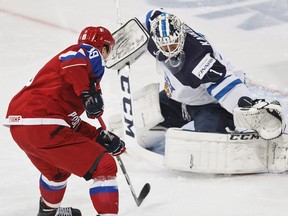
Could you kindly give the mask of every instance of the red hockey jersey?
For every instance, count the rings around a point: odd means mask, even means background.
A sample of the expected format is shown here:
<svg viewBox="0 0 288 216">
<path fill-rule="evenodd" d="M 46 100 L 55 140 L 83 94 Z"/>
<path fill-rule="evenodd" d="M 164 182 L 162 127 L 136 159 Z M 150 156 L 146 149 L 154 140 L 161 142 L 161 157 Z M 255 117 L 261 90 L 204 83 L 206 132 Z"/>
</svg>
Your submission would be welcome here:
<svg viewBox="0 0 288 216">
<path fill-rule="evenodd" d="M 85 109 L 81 97 L 81 92 L 89 90 L 89 85 L 91 80 L 96 78 L 100 82 L 104 72 L 104 61 L 98 49 L 86 44 L 77 44 L 69 47 L 52 58 L 22 90 L 18 94 L 14 96 L 9 105 L 4 125 L 29 125 L 56 124 L 68 126 L 73 128 L 78 124 L 80 120 L 79 116 L 83 113 Z"/>
</svg>

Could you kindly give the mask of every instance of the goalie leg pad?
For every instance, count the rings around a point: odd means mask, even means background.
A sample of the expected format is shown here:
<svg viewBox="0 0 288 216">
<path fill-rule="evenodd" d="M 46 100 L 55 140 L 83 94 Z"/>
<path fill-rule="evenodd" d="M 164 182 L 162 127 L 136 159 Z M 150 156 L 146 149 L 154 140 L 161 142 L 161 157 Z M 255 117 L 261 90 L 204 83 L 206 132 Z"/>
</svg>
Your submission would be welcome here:
<svg viewBox="0 0 288 216">
<path fill-rule="evenodd" d="M 282 136 L 272 140 L 269 140 L 269 155 L 271 156 L 268 160 L 268 168 L 269 172 L 276 173 L 283 172 L 287 171 L 288 167 L 288 136 L 287 134 L 283 134 Z"/>
<path fill-rule="evenodd" d="M 108 125 L 109 131 L 115 134 L 122 139 L 123 139 L 124 136 L 123 131 L 122 115 L 119 113 L 114 115 L 113 115 L 108 118 Z"/>
<path fill-rule="evenodd" d="M 284 172 L 288 170 L 288 134 L 283 134 L 282 136 L 272 140 L 264 140 L 256 133 L 237 133 L 227 134 L 207 133 L 190 131 L 186 131 L 174 128 L 170 128 L 167 132 L 166 137 L 166 142 L 164 162 L 166 167 L 172 169 L 191 172 L 219 174 L 235 174 L 258 173 L 268 172 L 279 173 Z"/>
<path fill-rule="evenodd" d="M 267 162 L 268 154 L 268 142 L 260 138 L 256 133 L 238 134 L 226 134 L 208 133 L 180 130 L 175 128 L 171 128 L 167 130 L 166 138 L 166 142 L 164 163 L 168 168 L 178 170 L 201 173 L 227 174 L 258 173 L 267 172 L 268 160 Z"/>
<path fill-rule="evenodd" d="M 162 115 L 160 110 L 159 97 L 159 83 L 152 83 L 132 93 L 133 113 L 133 120 L 136 131 L 137 136 L 136 136 L 138 144 L 145 148 L 153 148 L 158 143 L 162 142 L 165 138 L 164 139 L 165 130 L 156 130 L 150 131 L 150 129 L 161 123 L 164 119 Z M 112 115 L 108 120 L 108 126 L 110 131 L 114 133 L 120 137 L 124 137 L 123 129 L 122 114 Z"/>
<path fill-rule="evenodd" d="M 132 93 L 133 107 L 134 110 L 133 119 L 137 133 L 141 134 L 142 131 L 146 131 L 150 129 L 158 124 L 164 120 L 160 110 L 159 97 L 159 83 L 153 83 L 144 87 L 139 90 Z"/>
</svg>

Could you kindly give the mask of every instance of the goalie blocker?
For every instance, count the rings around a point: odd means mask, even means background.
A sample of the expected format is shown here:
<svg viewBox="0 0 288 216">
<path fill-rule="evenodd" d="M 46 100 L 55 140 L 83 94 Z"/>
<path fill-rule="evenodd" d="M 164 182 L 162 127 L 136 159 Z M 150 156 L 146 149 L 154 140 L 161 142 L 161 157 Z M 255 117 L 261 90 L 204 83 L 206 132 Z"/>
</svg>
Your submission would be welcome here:
<svg viewBox="0 0 288 216">
<path fill-rule="evenodd" d="M 109 69 L 119 70 L 123 68 L 127 64 L 131 65 L 133 63 L 147 50 L 146 47 L 148 42 L 149 36 L 148 32 L 146 30 L 136 17 L 127 22 L 116 31 L 112 35 L 116 42 L 113 49 L 108 58 L 106 62 L 106 67 Z"/>
</svg>

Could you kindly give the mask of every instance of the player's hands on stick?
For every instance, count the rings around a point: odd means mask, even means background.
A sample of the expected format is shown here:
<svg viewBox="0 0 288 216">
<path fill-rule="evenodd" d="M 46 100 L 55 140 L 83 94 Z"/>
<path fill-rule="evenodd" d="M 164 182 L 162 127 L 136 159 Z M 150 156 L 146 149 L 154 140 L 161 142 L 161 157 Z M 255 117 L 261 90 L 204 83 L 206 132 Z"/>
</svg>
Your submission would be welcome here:
<svg viewBox="0 0 288 216">
<path fill-rule="evenodd" d="M 104 104 L 100 88 L 99 90 L 92 93 L 91 93 L 88 91 L 83 91 L 81 95 L 83 104 L 84 104 L 86 112 L 88 118 L 94 119 L 99 117 L 103 114 L 104 108 Z"/>
<path fill-rule="evenodd" d="M 111 132 L 102 130 L 102 128 L 98 128 L 99 134 L 96 140 L 98 143 L 102 145 L 106 149 L 108 153 L 113 155 L 114 156 L 118 156 L 123 153 L 126 149 L 125 144 L 118 136 Z"/>
</svg>

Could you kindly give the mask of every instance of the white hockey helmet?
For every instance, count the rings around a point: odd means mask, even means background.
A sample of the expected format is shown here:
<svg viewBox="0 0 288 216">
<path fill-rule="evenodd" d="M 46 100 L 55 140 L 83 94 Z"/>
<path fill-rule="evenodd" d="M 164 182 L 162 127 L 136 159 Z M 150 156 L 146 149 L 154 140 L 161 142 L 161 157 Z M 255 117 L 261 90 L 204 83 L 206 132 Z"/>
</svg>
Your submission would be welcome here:
<svg viewBox="0 0 288 216">
<path fill-rule="evenodd" d="M 150 31 L 151 36 L 157 47 L 163 54 L 169 58 L 177 56 L 183 50 L 186 34 L 185 30 L 184 29 L 184 24 L 179 18 L 174 15 L 168 13 L 162 12 L 162 13 L 150 21 L 151 28 Z"/>
</svg>

